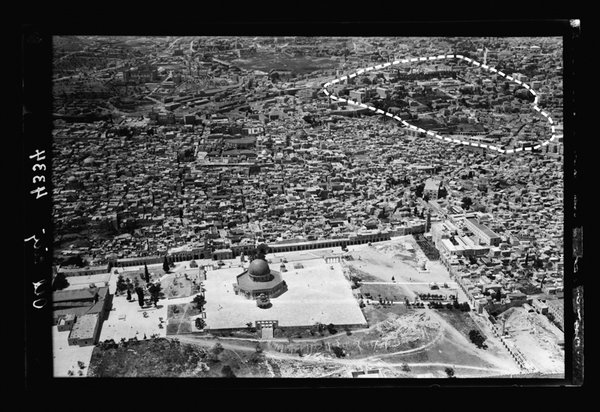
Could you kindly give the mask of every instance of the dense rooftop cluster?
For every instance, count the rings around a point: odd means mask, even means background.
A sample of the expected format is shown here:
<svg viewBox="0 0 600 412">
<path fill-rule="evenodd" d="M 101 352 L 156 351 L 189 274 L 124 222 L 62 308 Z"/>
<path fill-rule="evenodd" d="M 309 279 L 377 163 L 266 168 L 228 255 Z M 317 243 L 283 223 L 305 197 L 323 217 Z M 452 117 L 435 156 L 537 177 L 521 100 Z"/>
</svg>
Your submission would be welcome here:
<svg viewBox="0 0 600 412">
<path fill-rule="evenodd" d="M 96 43 L 77 58 L 93 57 L 95 66 L 85 65 L 87 73 L 70 69 L 67 63 L 76 52 L 59 54 L 61 75 L 73 76 L 79 88 L 104 86 L 103 93 L 116 93 L 119 99 L 101 103 L 106 94 L 87 95 L 89 105 L 113 110 L 111 118 L 86 118 L 87 123 L 56 120 L 54 132 L 54 210 L 58 255 L 82 254 L 99 263 L 111 258 L 162 254 L 175 247 L 188 246 L 206 250 L 224 250 L 234 245 L 337 238 L 362 232 L 423 233 L 435 224 L 467 212 L 486 214 L 485 224 L 502 238 L 481 261 L 456 257 L 447 260 L 467 274 L 540 280 L 544 271 L 558 279 L 562 255 L 562 177 L 560 140 L 541 151 L 508 157 L 440 142 L 412 133 L 399 123 L 358 108 L 331 102 L 320 91 L 324 82 L 338 75 L 381 61 L 457 51 L 499 67 L 529 83 L 540 95 L 540 103 L 561 126 L 562 94 L 560 43 L 552 39 L 517 41 L 508 38 L 491 40 L 485 47 L 463 39 L 325 39 L 317 47 L 304 39 L 201 38 L 183 41 L 136 40 L 136 53 L 129 53 L 126 46 L 108 56 L 105 65 L 97 61 L 103 46 Z M 549 132 L 518 88 L 458 63 L 418 64 L 356 77 L 352 82 L 338 84 L 335 91 L 403 115 L 413 124 L 450 134 L 477 136 L 509 146 L 546 139 Z M 60 88 L 62 111 L 69 107 L 69 95 Z M 442 190 L 430 197 L 432 179 Z M 127 105 L 127 92 L 135 96 Z M 506 290 L 514 289 L 506 278 Z"/>
</svg>

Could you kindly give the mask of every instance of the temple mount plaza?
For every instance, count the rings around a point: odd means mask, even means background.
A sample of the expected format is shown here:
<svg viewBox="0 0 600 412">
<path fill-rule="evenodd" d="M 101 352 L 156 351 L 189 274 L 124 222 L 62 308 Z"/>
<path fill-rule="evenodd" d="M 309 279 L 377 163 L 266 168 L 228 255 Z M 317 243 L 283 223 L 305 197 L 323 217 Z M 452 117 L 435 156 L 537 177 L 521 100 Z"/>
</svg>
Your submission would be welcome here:
<svg viewBox="0 0 600 412">
<path fill-rule="evenodd" d="M 321 257 L 308 253 L 280 253 L 269 256 L 270 265 L 264 260 L 257 259 L 245 264 L 245 269 L 238 266 L 207 271 L 204 283 L 206 303 L 203 316 L 206 323 L 205 331 L 216 330 L 246 328 L 249 322 L 257 328 L 269 323 L 274 327 L 310 327 L 317 323 L 341 326 L 366 326 L 367 322 L 352 291 L 350 281 L 345 277 L 341 264 L 337 262 L 328 263 Z M 270 290 L 264 287 L 273 289 L 268 309 L 257 305 L 258 295 Z"/>
</svg>

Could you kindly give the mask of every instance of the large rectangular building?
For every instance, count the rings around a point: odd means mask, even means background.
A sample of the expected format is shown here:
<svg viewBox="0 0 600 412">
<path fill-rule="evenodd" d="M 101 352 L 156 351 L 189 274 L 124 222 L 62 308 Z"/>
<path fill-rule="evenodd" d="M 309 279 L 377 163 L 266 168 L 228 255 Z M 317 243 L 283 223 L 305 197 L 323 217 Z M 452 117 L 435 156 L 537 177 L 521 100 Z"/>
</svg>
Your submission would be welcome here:
<svg viewBox="0 0 600 412">
<path fill-rule="evenodd" d="M 87 346 L 96 344 L 98 340 L 101 324 L 98 312 L 93 314 L 86 314 L 78 318 L 74 324 L 69 335 L 68 340 L 69 345 Z"/>
<path fill-rule="evenodd" d="M 465 219 L 465 224 L 468 229 L 484 244 L 492 246 L 498 246 L 501 240 L 500 236 L 494 232 L 486 226 L 480 223 L 475 219 Z"/>
</svg>

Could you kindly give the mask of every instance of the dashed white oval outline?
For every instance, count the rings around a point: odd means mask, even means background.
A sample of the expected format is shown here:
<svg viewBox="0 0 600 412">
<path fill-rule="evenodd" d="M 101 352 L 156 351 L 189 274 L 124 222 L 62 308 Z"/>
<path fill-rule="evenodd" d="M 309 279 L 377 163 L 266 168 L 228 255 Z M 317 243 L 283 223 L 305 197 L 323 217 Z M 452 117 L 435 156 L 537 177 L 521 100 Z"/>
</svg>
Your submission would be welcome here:
<svg viewBox="0 0 600 412">
<path fill-rule="evenodd" d="M 537 105 L 539 97 L 535 91 L 527 84 L 506 74 L 495 68 L 459 54 L 450 54 L 434 56 L 404 59 L 359 69 L 348 75 L 341 76 L 324 84 L 321 92 L 333 100 L 344 102 L 368 109 L 380 114 L 390 117 L 400 122 L 406 127 L 434 137 L 443 142 L 454 143 L 482 148 L 494 151 L 504 154 L 510 154 L 519 152 L 536 150 L 543 146 L 547 145 L 558 137 L 555 133 L 555 128 L 553 120 L 548 113 L 544 111 Z M 532 146 L 525 146 L 512 149 L 503 149 L 494 145 L 484 144 L 472 141 L 465 141 L 442 136 L 432 131 L 427 131 L 412 125 L 399 117 L 393 114 L 363 103 L 359 103 L 353 100 L 339 98 L 328 90 L 331 85 L 345 81 L 356 76 L 373 70 L 377 70 L 382 68 L 400 64 L 423 61 L 447 59 L 452 58 L 463 60 L 483 69 L 499 75 L 506 78 L 506 79 L 523 87 L 527 90 L 534 96 L 533 109 L 546 118 L 551 128 L 551 138 L 539 144 Z"/>
</svg>

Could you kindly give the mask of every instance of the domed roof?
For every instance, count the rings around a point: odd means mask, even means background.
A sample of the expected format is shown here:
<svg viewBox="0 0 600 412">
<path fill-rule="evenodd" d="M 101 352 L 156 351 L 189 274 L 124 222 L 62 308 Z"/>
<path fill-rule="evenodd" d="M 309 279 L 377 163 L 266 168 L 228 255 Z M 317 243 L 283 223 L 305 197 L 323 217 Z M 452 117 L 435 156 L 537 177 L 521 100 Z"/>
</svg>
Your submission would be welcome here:
<svg viewBox="0 0 600 412">
<path fill-rule="evenodd" d="M 261 259 L 254 259 L 250 264 L 248 268 L 248 273 L 252 276 L 265 276 L 269 274 L 270 273 L 270 269 L 268 264 L 265 260 Z"/>
</svg>

